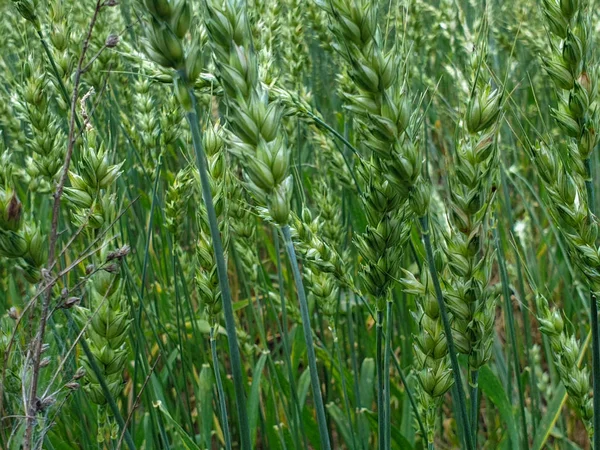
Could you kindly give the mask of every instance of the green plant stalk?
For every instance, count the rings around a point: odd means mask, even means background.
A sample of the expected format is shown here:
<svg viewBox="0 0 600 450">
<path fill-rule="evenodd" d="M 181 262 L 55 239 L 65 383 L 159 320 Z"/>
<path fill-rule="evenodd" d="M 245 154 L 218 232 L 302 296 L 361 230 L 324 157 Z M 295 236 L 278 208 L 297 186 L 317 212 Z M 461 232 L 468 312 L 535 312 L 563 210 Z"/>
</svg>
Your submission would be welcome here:
<svg viewBox="0 0 600 450">
<path fill-rule="evenodd" d="M 295 179 L 300 180 L 299 186 L 302 186 L 303 175 L 302 170 L 303 170 L 302 157 L 302 141 L 300 123 L 300 118 L 296 117 L 295 135 L 296 151 L 296 155 L 297 159 L 295 164 L 291 167 L 294 174 Z M 302 199 L 302 196 L 292 198 L 292 203 L 295 203 L 296 207 L 296 214 L 301 215 L 302 207 L 301 203 Z M 292 158 L 291 154 L 289 158 Z"/>
<path fill-rule="evenodd" d="M 600 450 L 600 339 L 598 321 L 598 311 L 597 298 L 593 291 L 590 291 L 591 333 L 592 331 L 592 366 L 593 388 L 593 424 L 594 428 L 593 445 L 594 450 Z M 594 214 L 595 206 L 595 192 L 592 179 L 591 166 L 591 162 L 589 158 L 584 161 L 587 176 L 585 182 L 588 199 L 588 207 L 591 214 Z"/>
<path fill-rule="evenodd" d="M 284 405 L 283 412 L 286 422 L 282 422 L 283 419 L 279 419 L 279 411 L 275 411 L 275 415 L 277 419 L 277 423 L 289 423 L 294 435 L 295 442 L 300 442 L 300 437 L 298 428 L 303 426 L 301 420 L 297 417 L 296 413 L 300 411 L 296 385 L 294 382 L 289 385 L 292 392 L 292 399 L 287 398 L 283 395 L 278 396 L 283 397 L 282 402 Z M 282 387 L 279 377 L 275 376 L 275 383 L 270 383 L 270 388 L 272 392 L 274 406 L 276 402 L 277 397 L 275 394 L 275 390 L 280 393 L 289 392 Z M 271 311 L 275 318 L 280 336 L 283 332 L 277 316 L 278 312 L 272 298 L 268 297 L 268 300 Z M 270 355 L 267 359 L 268 364 L 267 369 L 275 374 L 277 373 L 273 359 Z M 302 434 L 304 447 L 308 448 L 308 442 L 303 427 Z M 291 373 L 291 363 L 288 365 L 286 361 L 288 368 L 288 372 Z M 283 431 L 278 428 L 278 434 L 283 435 Z M 263 432 L 266 433 L 263 424 Z M 262 409 L 261 416 L 262 418 Z"/>
<path fill-rule="evenodd" d="M 250 450 L 252 442 L 247 414 L 246 401 L 241 360 L 236 332 L 236 328 L 232 301 L 222 243 L 212 197 L 206 158 L 202 146 L 202 140 L 198 122 L 198 116 L 196 110 L 196 101 L 193 88 L 189 88 L 188 92 L 192 102 L 192 108 L 186 112 L 186 118 L 189 124 L 201 182 L 203 199 L 206 207 L 216 264 L 223 306 L 234 385 L 237 410 L 238 412 L 242 450 Z"/>
<path fill-rule="evenodd" d="M 128 1 L 122 1 L 118 3 L 120 3 L 121 7 L 121 14 L 124 20 L 131 42 L 136 43 L 135 34 L 132 21 L 130 6 Z"/>
<path fill-rule="evenodd" d="M 359 151 L 343 136 L 336 130 L 316 115 L 309 111 L 308 114 L 311 119 L 319 126 L 324 128 L 351 150 L 358 158 L 362 157 Z M 350 165 L 348 168 L 351 169 Z"/>
<path fill-rule="evenodd" d="M 158 202 L 158 198 L 157 194 L 162 166 L 162 152 L 158 158 L 154 175 L 155 179 L 153 186 L 152 197 L 146 234 L 144 257 L 142 265 L 140 296 L 143 297 L 145 292 L 147 270 L 150 251 L 150 246 L 152 239 L 152 233 L 155 210 L 156 210 L 156 203 Z M 137 320 L 141 320 L 141 312 L 142 308 L 140 308 L 140 314 Z"/>
<path fill-rule="evenodd" d="M 278 288 L 281 304 L 282 328 L 281 332 L 285 359 L 288 370 L 288 377 L 290 385 L 292 389 L 292 397 L 294 404 L 295 418 L 300 429 L 305 448 L 308 448 L 308 443 L 302 419 L 300 404 L 297 393 L 296 385 L 292 370 L 293 370 L 290 354 L 290 346 L 288 336 L 288 329 L 287 309 L 284 288 L 284 284 L 282 268 L 282 264 L 280 250 L 280 240 L 277 230 L 273 228 L 273 238 L 275 245 L 277 269 L 278 273 Z M 294 427 L 296 435 L 298 427 Z"/>
<path fill-rule="evenodd" d="M 396 355 L 392 352 L 389 353 L 399 374 L 401 380 L 403 384 L 414 414 L 417 421 L 418 426 L 422 436 L 428 436 L 426 431 L 419 412 L 416 400 L 408 383 L 408 380 L 404 373 Z"/>
<path fill-rule="evenodd" d="M 170 251 L 172 255 L 171 261 L 173 272 L 173 283 L 175 294 L 175 310 L 177 330 L 177 345 L 181 359 L 182 368 L 184 373 L 188 373 L 191 369 L 188 364 L 187 358 L 185 357 L 182 333 L 183 328 L 182 323 L 182 319 L 181 296 L 179 292 L 177 277 L 177 269 L 175 249 L 171 238 L 170 247 Z M 187 411 L 185 415 L 188 420 L 188 425 L 190 430 L 194 429 L 192 414 L 193 409 L 186 389 L 181 389 L 186 392 L 185 398 Z"/>
<path fill-rule="evenodd" d="M 386 419 L 384 393 L 384 386 L 383 375 L 384 367 L 383 348 L 384 334 L 383 329 L 384 323 L 384 311 L 380 309 L 377 309 L 376 328 L 376 361 L 377 383 L 377 412 L 378 434 L 378 450 L 386 450 L 386 432 L 385 425 Z"/>
<path fill-rule="evenodd" d="M 333 342 L 335 353 L 336 353 L 342 387 L 343 396 L 346 414 L 349 425 L 352 426 L 352 417 L 346 382 L 346 379 L 343 372 L 342 355 L 339 343 L 339 339 L 337 333 L 336 328 L 332 328 Z M 356 433 L 351 433 L 352 437 L 352 445 L 354 450 L 358 450 L 356 439 Z"/>
<path fill-rule="evenodd" d="M 359 368 L 355 346 L 354 327 L 354 323 L 351 304 L 349 300 L 346 314 L 347 322 L 347 336 L 348 336 L 353 377 L 353 387 L 357 411 L 362 407 L 358 375 L 359 373 Z M 362 445 L 368 439 L 367 432 L 358 413 L 356 413 L 356 417 L 358 432 Z M 354 299 L 354 292 L 349 293 Z M 365 449 L 363 445 L 360 446 Z"/>
<path fill-rule="evenodd" d="M 134 380 L 136 380 L 138 366 L 142 372 L 142 377 L 149 377 L 153 376 L 147 358 L 143 356 L 146 348 L 147 340 L 142 330 L 142 327 L 137 315 L 134 315 L 132 335 L 135 340 L 135 361 Z M 133 302 L 134 293 L 137 298 L 139 308 L 145 309 L 143 298 L 141 291 L 137 289 L 133 275 L 127 264 L 126 260 L 123 261 L 123 269 L 129 282 L 126 283 L 126 297 L 128 301 L 130 310 L 134 311 L 136 307 Z M 153 407 L 148 409 L 151 424 L 157 423 L 160 429 L 154 432 L 150 437 L 153 446 L 168 446 L 169 440 L 167 439 L 166 432 L 162 423 L 162 415 L 157 415 L 156 408 Z M 141 389 L 138 395 L 136 384 L 134 382 L 133 397 L 137 398 L 144 396 L 149 406 L 157 397 L 155 388 L 153 393 L 147 389 Z M 132 430 L 131 435 L 136 435 L 136 422 L 132 420 L 131 425 Z M 158 339 L 157 334 L 154 329 L 154 325 L 152 321 L 148 321 L 152 330 L 153 336 Z M 124 236 L 125 234 L 124 229 L 120 228 Z M 131 230 L 126 234 L 131 236 Z"/>
<path fill-rule="evenodd" d="M 245 292 L 249 301 L 249 306 L 251 313 L 248 317 L 250 317 L 258 329 L 261 345 L 266 349 L 267 343 L 267 339 L 265 329 L 265 318 L 263 315 L 263 308 L 260 301 L 260 297 L 256 290 L 254 297 L 256 301 L 252 301 L 252 296 L 247 282 L 246 281 L 245 276 L 242 272 L 241 263 L 239 259 L 239 255 L 236 249 L 232 238 L 231 238 L 230 247 L 230 251 L 233 257 L 238 275 L 243 282 Z"/>
<path fill-rule="evenodd" d="M 308 305 L 295 251 L 292 240 L 291 233 L 289 226 L 285 224 L 281 229 L 284 239 L 285 248 L 287 252 L 296 286 L 299 301 L 305 341 L 307 348 L 307 352 L 312 390 L 313 394 L 322 449 L 327 450 L 331 449 L 329 436 L 325 413 L 318 374 L 309 314 Z"/>
<path fill-rule="evenodd" d="M 430 237 L 429 223 L 428 216 L 426 215 L 419 219 L 422 230 L 421 232 L 426 252 L 427 261 L 433 284 L 446 336 L 457 396 L 458 405 L 460 417 L 462 423 L 463 439 L 468 450 L 474 450 L 472 441 L 466 404 L 466 398 L 456 351 L 453 336 L 443 295 L 435 266 L 435 262 Z"/>
<path fill-rule="evenodd" d="M 251 314 L 248 315 L 252 320 L 258 331 L 261 345 L 266 349 L 267 341 L 264 324 L 265 322 L 264 317 L 255 310 L 262 311 L 263 309 L 258 295 L 255 295 L 256 307 L 254 305 L 250 291 L 245 279 L 241 271 L 241 264 L 239 260 L 239 256 L 236 250 L 232 239 L 229 246 L 229 250 L 233 258 L 238 275 L 241 280 L 243 279 L 243 283 L 245 292 L 249 301 L 249 307 Z"/>
<path fill-rule="evenodd" d="M 457 432 L 456 434 L 460 442 L 467 441 L 470 443 L 472 442 L 471 436 L 464 436 L 464 427 L 462 417 L 460 414 L 457 414 L 455 409 L 454 413 L 455 415 L 455 420 L 457 428 Z M 451 394 L 452 404 L 455 405 L 459 403 L 459 395 L 458 390 L 454 382 L 450 390 Z M 444 429 L 444 424 L 445 414 L 442 409 L 438 408 L 439 424 L 439 429 L 442 430 Z M 468 403 L 465 397 L 465 405 Z"/>
<path fill-rule="evenodd" d="M 264 319 L 260 315 L 260 321 L 256 309 L 262 310 L 257 294 L 254 298 L 257 304 L 256 307 L 247 282 L 241 268 L 241 263 L 239 259 L 239 255 L 235 247 L 234 239 L 230 238 L 229 248 L 228 249 L 234 262 L 235 269 L 238 275 L 239 283 L 243 288 L 248 300 L 248 307 L 251 313 L 246 316 L 248 320 L 248 327 L 251 329 L 258 328 L 259 340 L 261 347 L 266 349 L 266 338 L 264 328 Z M 254 365 L 255 361 L 252 361 L 251 364 Z"/>
<path fill-rule="evenodd" d="M 272 405 L 271 407 L 274 413 L 277 423 L 282 423 L 277 407 L 277 397 L 275 393 L 275 388 L 273 383 L 269 383 L 269 387 L 270 395 L 272 399 Z M 287 447 L 282 427 L 277 427 L 277 433 L 282 450 L 287 450 Z M 281 392 L 283 392 L 280 383 L 277 383 L 277 388 Z M 270 368 L 267 368 L 268 379 L 272 377 L 269 373 Z M 264 430 L 263 426 L 263 431 L 266 437 L 268 434 Z M 274 364 L 271 360 L 270 367 L 274 366 Z M 289 416 L 285 412 L 286 418 Z M 277 380 L 276 374 L 275 379 Z"/>
<path fill-rule="evenodd" d="M 36 29 L 36 32 L 48 59 L 55 77 L 59 85 L 61 93 L 65 102 L 69 103 L 69 96 L 65 85 L 58 71 L 55 60 L 52 54 L 48 44 L 41 30 L 42 29 Z M 75 120 L 79 120 L 77 116 Z"/>
<path fill-rule="evenodd" d="M 311 112 L 308 112 L 309 117 L 319 126 L 323 128 L 330 133 L 339 140 L 347 147 L 352 151 L 355 156 L 362 157 L 358 151 L 348 140 L 332 127 L 316 115 Z M 353 168 L 351 163 L 342 148 L 336 146 L 342 157 L 347 167 L 352 178 L 358 193 L 362 194 L 360 184 L 357 179 Z"/>
<path fill-rule="evenodd" d="M 158 159 L 154 175 L 155 179 L 153 186 L 152 197 L 147 227 L 146 230 L 146 237 L 144 255 L 141 273 L 141 279 L 139 297 L 141 302 L 145 293 L 146 282 L 145 284 L 150 252 L 150 245 L 152 238 L 152 234 L 155 209 L 156 209 L 158 185 L 160 178 L 160 174 L 162 167 L 162 152 Z M 137 317 L 136 324 L 140 324 L 142 320 L 142 315 L 144 308 L 142 303 L 140 302 Z M 141 368 L 141 365 L 135 363 L 134 368 L 134 380 L 137 379 L 138 372 Z M 135 348 L 135 353 L 138 354 L 140 341 L 136 339 Z M 135 395 L 136 386 L 134 383 L 133 392 Z"/>
<path fill-rule="evenodd" d="M 384 365 L 384 393 L 385 421 L 384 425 L 385 429 L 385 436 L 386 450 L 391 448 L 391 415 L 390 386 L 390 359 L 391 353 L 392 325 L 392 312 L 393 302 L 389 298 L 386 303 L 386 327 L 385 342 Z"/>
<path fill-rule="evenodd" d="M 427 436 L 427 431 L 425 431 L 425 425 L 423 425 L 423 421 L 421 419 L 421 414 L 419 414 L 419 409 L 417 405 L 417 402 L 408 383 L 408 379 L 406 377 L 398 359 L 394 352 L 390 352 L 390 356 L 400 376 L 400 380 L 404 386 L 408 400 L 415 416 L 417 420 L 417 425 L 419 426 L 419 430 L 423 436 Z"/>
<path fill-rule="evenodd" d="M 166 448 L 166 450 L 170 450 L 171 448 L 169 443 L 170 441 L 166 433 L 166 428 L 164 423 L 163 414 L 158 414 L 155 420 L 158 422 L 158 425 L 163 444 Z"/>
<path fill-rule="evenodd" d="M 594 429 L 593 446 L 594 450 L 600 450 L 600 367 L 600 345 L 598 332 L 598 309 L 596 296 L 591 291 L 590 296 L 591 320 L 592 342 L 592 355 L 593 363 L 592 367 L 593 377 L 593 390 L 594 394 L 593 401 L 594 419 L 593 417 Z"/>
<path fill-rule="evenodd" d="M 213 366 L 217 387 L 217 391 L 219 402 L 219 408 L 221 419 L 221 425 L 223 429 L 226 450 L 231 450 L 232 448 L 230 430 L 224 391 L 219 368 L 219 363 L 216 344 L 215 333 L 215 326 L 213 325 L 210 329 L 210 343 L 213 362 Z"/>
<path fill-rule="evenodd" d="M 527 364 L 531 369 L 529 373 L 530 388 L 532 392 L 533 407 L 532 412 L 532 434 L 536 435 L 536 423 L 539 416 L 539 409 L 540 399 L 536 376 L 531 360 L 530 349 L 532 345 L 531 320 L 529 316 L 529 307 L 526 296 L 521 258 L 517 257 L 516 262 L 517 278 L 520 297 L 525 305 L 521 310 L 523 318 L 523 322 L 525 334 L 525 355 Z M 509 225 L 510 234 L 514 236 L 514 223 L 507 179 L 504 167 L 501 167 L 501 181 L 504 198 L 503 204 L 505 209 Z M 517 241 L 515 239 L 515 245 L 518 245 Z"/>
<path fill-rule="evenodd" d="M 141 321 L 142 314 L 145 314 L 148 319 L 148 324 L 150 328 L 151 334 L 158 346 L 159 354 L 167 354 L 168 352 L 159 336 L 159 331 L 156 326 L 161 327 L 161 324 L 157 324 L 151 319 L 155 316 L 150 313 L 144 300 L 142 289 L 138 291 L 136 288 L 135 292 L 139 300 L 139 306 L 141 310 L 138 316 L 139 320 L 134 320 L 134 335 L 139 346 L 136 350 L 135 354 L 136 360 L 135 365 L 141 367 L 143 377 L 156 377 L 146 357 L 140 356 L 144 353 L 139 351 L 147 341 L 143 332 L 144 326 Z M 155 438 L 159 443 L 158 435 L 162 441 L 162 445 L 169 449 L 170 447 L 163 416 L 162 414 L 156 414 L 156 408 L 150 408 L 149 412 L 152 423 L 156 422 L 159 428 Z M 140 395 L 144 395 L 150 403 L 161 396 L 157 390 L 156 386 L 153 386 L 153 394 L 148 390 L 142 388 Z M 169 365 L 166 365 L 167 378 L 172 385 L 177 385 L 172 369 Z M 130 271 L 124 263 L 129 281 L 128 288 L 135 282 Z M 131 300 L 132 296 L 131 292 L 127 292 L 132 312 L 135 306 Z M 160 331 L 165 332 L 162 328 Z"/>
<path fill-rule="evenodd" d="M 192 329 L 192 335 L 194 339 L 196 347 L 203 351 L 204 349 L 203 346 L 204 340 L 199 334 L 196 323 L 193 321 L 191 321 Z M 194 312 L 191 303 L 190 295 L 186 287 L 186 283 L 182 283 L 182 288 L 184 297 L 186 301 L 185 303 L 187 311 L 190 317 L 194 317 Z M 175 254 L 176 266 L 179 270 L 179 271 L 183 271 L 181 263 L 177 254 Z M 185 311 L 183 305 L 180 306 L 182 317 L 185 317 Z M 201 355 L 204 357 L 205 355 L 204 350 Z"/>
<path fill-rule="evenodd" d="M 296 386 L 293 376 L 287 335 L 283 330 L 277 316 L 275 306 L 269 295 L 265 295 L 272 309 L 275 322 L 281 336 L 283 336 L 283 351 L 286 362 L 288 377 L 292 394 L 292 400 L 288 402 L 293 404 L 292 411 L 292 416 L 291 418 L 284 407 L 284 413 L 288 423 L 292 424 L 294 435 L 296 442 L 300 442 L 298 432 L 298 421 L 302 430 L 303 441 L 306 448 L 308 445 L 302 424 L 302 422 L 299 418 L 301 414 Z M 248 299 L 252 298 L 249 286 L 244 274 L 238 252 L 236 250 L 234 245 L 230 246 L 233 255 L 240 282 Z M 268 347 L 264 327 L 255 316 L 255 323 L 261 326 L 259 333 L 262 339 L 261 343 L 264 348 Z M 259 311 L 263 309 L 260 303 L 258 291 L 254 294 Z M 270 369 L 276 372 L 272 358 L 270 356 L 267 360 Z M 280 392 L 284 392 L 279 382 L 279 378 L 276 378 L 277 386 Z M 263 283 L 267 283 L 264 276 L 264 270 L 260 270 L 263 279 Z M 265 285 L 262 290 L 267 294 L 269 289 Z M 256 316 L 255 310 L 251 306 L 252 315 Z M 273 236 L 278 236 L 276 231 Z M 285 305 L 285 298 L 282 303 Z M 278 433 L 283 433 L 280 429 Z M 281 289 L 284 288 L 282 283 Z M 285 295 L 281 292 L 280 295 Z"/>
<path fill-rule="evenodd" d="M 519 399 L 519 405 L 520 411 L 523 445 L 523 449 L 529 449 L 529 442 L 527 430 L 527 425 L 525 411 L 525 402 L 523 388 L 519 371 L 519 361 L 518 348 L 516 338 L 516 330 L 510 297 L 508 273 L 507 273 L 504 250 L 502 246 L 500 234 L 496 226 L 494 232 L 497 251 L 499 268 L 502 286 L 503 295 L 505 302 L 505 313 L 507 317 L 509 336 L 511 343 L 512 362 L 514 366 L 516 380 Z M 510 370 L 509 372 L 509 380 L 510 378 Z"/>
<path fill-rule="evenodd" d="M 470 391 L 471 413 L 471 421 L 470 423 L 472 431 L 472 435 L 473 447 L 477 449 L 478 414 L 479 410 L 478 403 L 478 383 L 479 369 L 471 370 Z"/>
<path fill-rule="evenodd" d="M 323 393 L 323 403 L 328 405 L 329 401 L 328 400 L 332 389 L 331 384 L 333 380 L 333 365 L 335 364 L 332 355 L 329 360 L 331 364 L 329 366 L 331 373 L 331 377 L 328 371 L 328 366 L 325 364 L 323 364 L 323 382 L 324 386 Z M 318 304 L 315 304 L 317 313 L 316 320 L 318 324 L 319 328 L 320 336 L 325 336 L 325 332 L 323 315 L 319 312 L 318 308 Z M 331 429 L 333 420 L 331 416 L 326 416 L 327 422 L 327 430 Z M 320 342 L 322 347 L 327 350 L 324 343 L 317 337 L 317 341 Z"/>
</svg>

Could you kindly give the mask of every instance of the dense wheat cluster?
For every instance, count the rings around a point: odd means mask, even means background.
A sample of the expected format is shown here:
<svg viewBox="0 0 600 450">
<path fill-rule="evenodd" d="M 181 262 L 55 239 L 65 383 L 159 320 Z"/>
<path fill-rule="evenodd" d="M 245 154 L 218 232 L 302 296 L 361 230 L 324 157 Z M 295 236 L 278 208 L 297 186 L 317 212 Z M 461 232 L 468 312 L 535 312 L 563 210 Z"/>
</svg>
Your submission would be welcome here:
<svg viewBox="0 0 600 450">
<path fill-rule="evenodd" d="M 597 315 L 600 290 L 599 202 L 600 56 L 600 9 L 594 0 L 81 0 L 0 0 L 0 435 L 0 449 L 252 450 L 600 449 L 600 334 Z"/>
</svg>

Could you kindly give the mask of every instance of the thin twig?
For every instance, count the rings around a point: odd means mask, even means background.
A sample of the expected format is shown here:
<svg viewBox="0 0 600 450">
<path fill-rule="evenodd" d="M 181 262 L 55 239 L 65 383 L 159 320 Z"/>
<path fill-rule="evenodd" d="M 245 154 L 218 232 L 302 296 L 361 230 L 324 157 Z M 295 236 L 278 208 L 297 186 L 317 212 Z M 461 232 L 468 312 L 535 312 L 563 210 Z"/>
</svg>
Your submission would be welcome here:
<svg viewBox="0 0 600 450">
<path fill-rule="evenodd" d="M 141 396 L 145 389 L 157 365 L 161 358 L 161 354 L 158 354 L 156 359 L 144 381 L 133 405 L 131 411 L 126 420 L 122 431 L 119 438 L 116 449 L 119 450 L 121 449 L 126 430 L 133 416 L 134 411 L 138 408 L 141 400 Z"/>
<path fill-rule="evenodd" d="M 82 72 L 83 63 L 89 47 L 92 33 L 100 11 L 104 3 L 98 0 L 91 20 L 78 63 L 75 75 L 74 85 L 71 102 L 68 145 L 61 176 L 54 195 L 54 202 L 52 212 L 51 230 L 49 240 L 49 254 L 48 261 L 50 266 L 54 265 L 55 259 L 58 234 L 58 225 L 61 199 L 66 182 L 76 140 L 75 132 L 76 125 L 75 121 L 77 104 Z M 47 276 L 42 285 L 42 290 L 45 294 L 43 301 L 38 332 L 33 341 L 32 364 L 32 379 L 27 408 L 29 417 L 26 424 L 23 446 L 23 450 L 31 450 L 32 437 L 35 424 L 35 416 L 37 412 L 36 404 L 40 367 L 40 357 L 48 319 L 50 302 L 52 298 L 52 289 L 55 283 L 50 281 L 51 277 Z"/>
</svg>

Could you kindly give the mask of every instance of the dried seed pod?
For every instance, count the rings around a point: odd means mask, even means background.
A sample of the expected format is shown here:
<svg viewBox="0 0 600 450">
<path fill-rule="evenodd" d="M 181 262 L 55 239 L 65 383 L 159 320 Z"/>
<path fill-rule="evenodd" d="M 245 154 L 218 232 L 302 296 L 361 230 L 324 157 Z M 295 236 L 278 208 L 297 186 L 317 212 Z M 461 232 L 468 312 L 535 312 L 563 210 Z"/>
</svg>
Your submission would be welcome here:
<svg viewBox="0 0 600 450">
<path fill-rule="evenodd" d="M 113 48 L 117 46 L 119 42 L 120 39 L 118 35 L 112 34 L 106 37 L 105 46 L 108 48 Z"/>
</svg>

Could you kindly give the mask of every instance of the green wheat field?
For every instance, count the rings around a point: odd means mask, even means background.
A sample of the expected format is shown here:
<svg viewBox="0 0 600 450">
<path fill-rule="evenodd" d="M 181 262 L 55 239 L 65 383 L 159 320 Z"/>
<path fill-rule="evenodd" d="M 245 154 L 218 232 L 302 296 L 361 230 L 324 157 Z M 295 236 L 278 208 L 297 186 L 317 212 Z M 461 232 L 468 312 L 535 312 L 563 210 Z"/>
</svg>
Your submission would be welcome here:
<svg viewBox="0 0 600 450">
<path fill-rule="evenodd" d="M 0 0 L 0 450 L 295 450 L 600 449 L 600 239 L 600 149 L 600 4 L 587 0 Z"/>
</svg>

